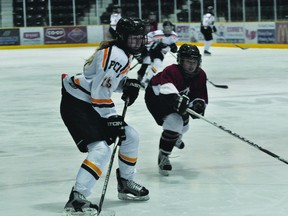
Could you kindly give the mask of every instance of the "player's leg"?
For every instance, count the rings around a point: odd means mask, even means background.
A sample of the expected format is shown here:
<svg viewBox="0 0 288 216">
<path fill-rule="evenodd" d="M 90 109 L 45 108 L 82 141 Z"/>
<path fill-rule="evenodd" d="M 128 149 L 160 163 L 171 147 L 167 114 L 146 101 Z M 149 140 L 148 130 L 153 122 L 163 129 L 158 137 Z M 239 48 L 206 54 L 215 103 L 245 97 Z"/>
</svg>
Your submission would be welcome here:
<svg viewBox="0 0 288 216">
<path fill-rule="evenodd" d="M 118 158 L 119 168 L 116 172 L 118 184 L 118 198 L 122 200 L 136 200 L 145 201 L 149 199 L 149 191 L 143 186 L 139 184 L 134 181 L 136 170 L 135 166 L 137 162 L 138 156 L 139 140 L 139 136 L 136 130 L 129 126 L 125 127 L 126 136 L 126 140 L 122 141 L 121 145 L 119 148 Z"/>
</svg>

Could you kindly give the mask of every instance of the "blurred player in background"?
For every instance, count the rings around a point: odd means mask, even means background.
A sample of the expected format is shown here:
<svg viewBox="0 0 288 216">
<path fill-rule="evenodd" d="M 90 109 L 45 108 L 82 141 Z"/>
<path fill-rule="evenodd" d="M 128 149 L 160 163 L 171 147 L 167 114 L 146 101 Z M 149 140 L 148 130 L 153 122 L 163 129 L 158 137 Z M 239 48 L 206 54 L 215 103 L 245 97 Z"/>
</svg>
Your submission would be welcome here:
<svg viewBox="0 0 288 216">
<path fill-rule="evenodd" d="M 116 39 L 117 38 L 116 31 L 116 26 L 118 22 L 121 18 L 122 17 L 121 14 L 122 10 L 120 6 L 114 6 L 113 9 L 112 14 L 110 16 L 110 24 L 109 31 L 112 37 L 112 38 Z"/>
<path fill-rule="evenodd" d="M 151 31 L 153 32 L 148 33 L 148 44 L 147 46 L 151 60 L 151 66 L 147 73 L 145 75 L 142 81 L 146 85 L 157 72 L 162 69 L 162 65 L 164 58 L 164 57 L 167 53 L 171 51 L 171 52 L 176 53 L 178 48 L 177 47 L 176 43 L 179 39 L 177 34 L 174 30 L 173 32 L 174 27 L 172 23 L 170 21 L 167 21 L 163 22 L 163 29 L 161 30 Z"/>
<path fill-rule="evenodd" d="M 207 12 L 208 13 L 204 14 L 201 24 L 200 30 L 204 37 L 204 55 L 211 55 L 211 52 L 209 52 L 211 44 L 213 40 L 213 33 L 216 33 L 217 31 L 217 30 L 214 24 L 215 20 L 213 7 L 211 6 L 210 5 L 207 9 Z"/>
</svg>

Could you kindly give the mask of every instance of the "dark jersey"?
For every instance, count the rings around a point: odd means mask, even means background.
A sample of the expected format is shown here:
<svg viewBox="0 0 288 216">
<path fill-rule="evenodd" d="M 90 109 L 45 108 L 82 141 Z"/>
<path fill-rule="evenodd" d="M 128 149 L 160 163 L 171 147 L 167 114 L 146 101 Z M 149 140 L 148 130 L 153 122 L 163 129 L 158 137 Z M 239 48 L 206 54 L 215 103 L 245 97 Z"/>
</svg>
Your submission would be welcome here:
<svg viewBox="0 0 288 216">
<path fill-rule="evenodd" d="M 171 113 L 175 112 L 173 106 L 176 94 L 187 95 L 190 99 L 192 101 L 197 98 L 203 99 L 207 105 L 208 103 L 208 96 L 207 89 L 206 85 L 207 79 L 206 73 L 199 67 L 199 74 L 193 77 L 188 79 L 184 77 L 179 67 L 176 63 L 167 67 L 161 72 L 154 76 L 151 80 L 147 88 L 146 87 L 145 101 L 148 109 L 155 119 L 160 126 L 161 126 L 163 117 Z"/>
<path fill-rule="evenodd" d="M 208 105 L 208 97 L 206 83 L 207 79 L 206 74 L 200 67 L 199 70 L 199 74 L 194 77 L 189 79 L 185 79 L 180 70 L 179 65 L 174 64 L 167 67 L 160 73 L 153 77 L 150 84 L 153 86 L 154 93 L 157 95 L 161 94 L 165 95 L 174 94 L 185 94 L 190 97 L 190 102 L 196 98 L 200 98 L 204 100 Z"/>
</svg>

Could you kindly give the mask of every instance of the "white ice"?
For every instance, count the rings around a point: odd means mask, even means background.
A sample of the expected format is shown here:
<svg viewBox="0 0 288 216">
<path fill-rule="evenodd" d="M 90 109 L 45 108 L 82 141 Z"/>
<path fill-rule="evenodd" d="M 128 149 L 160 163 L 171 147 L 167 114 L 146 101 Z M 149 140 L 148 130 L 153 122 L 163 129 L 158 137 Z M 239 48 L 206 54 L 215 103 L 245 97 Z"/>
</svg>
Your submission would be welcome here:
<svg viewBox="0 0 288 216">
<path fill-rule="evenodd" d="M 117 216 L 125 216 L 129 214 L 140 216 L 154 215 L 177 216 L 288 216 L 288 165 L 207 123 L 201 119 L 191 120 L 189 132 L 184 135 L 185 149 L 181 150 L 175 149 L 171 159 L 173 170 L 169 177 L 159 176 L 157 164 L 158 144 L 161 131 L 146 108 L 144 100 L 144 91 L 141 91 L 138 100 L 127 111 L 127 122 L 138 130 L 141 141 L 139 159 L 137 165 L 138 171 L 136 181 L 142 184 L 150 190 L 150 200 L 146 202 L 125 202 L 117 199 L 115 170 L 118 165 L 115 160 L 103 208 L 115 211 Z M 60 79 L 61 73 L 75 74 L 82 71 L 83 62 L 94 52 L 94 46 L 84 48 L 69 48 L 0 50 L 0 69 L 1 73 L 0 96 L 0 147 L 0 214 L 7 216 L 23 215 L 28 216 L 51 216 L 60 215 L 67 200 L 78 170 L 86 155 L 78 151 L 60 117 L 59 110 L 61 84 Z M 288 60 L 288 50 L 280 49 L 254 49 L 242 50 L 238 48 L 211 48 L 212 56 L 203 56 L 202 66 L 213 83 L 229 85 L 228 89 L 216 88 L 207 82 L 210 101 L 204 117 L 246 138 L 288 161 Z M 93 202 L 99 202 L 106 170 L 94 189 L 90 198 Z M 119 94 L 113 95 L 120 114 L 123 107 Z M 165 58 L 164 65 L 175 63 L 175 58 L 168 53 Z M 130 77 L 136 77 L 137 66 L 136 70 L 130 71 Z M 202 53 L 204 47 L 199 47 Z"/>
</svg>

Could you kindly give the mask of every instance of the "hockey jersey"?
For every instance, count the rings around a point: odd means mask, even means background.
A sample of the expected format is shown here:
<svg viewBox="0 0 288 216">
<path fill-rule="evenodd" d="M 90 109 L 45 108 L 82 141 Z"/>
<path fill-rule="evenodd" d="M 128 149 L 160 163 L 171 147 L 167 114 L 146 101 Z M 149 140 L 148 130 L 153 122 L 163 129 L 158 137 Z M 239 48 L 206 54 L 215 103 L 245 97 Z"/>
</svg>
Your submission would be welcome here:
<svg viewBox="0 0 288 216">
<path fill-rule="evenodd" d="M 206 73 L 199 67 L 199 74 L 194 77 L 189 79 L 187 83 L 182 74 L 178 65 L 173 63 L 172 65 L 168 66 L 161 72 L 156 75 L 151 79 L 150 84 L 151 85 L 155 95 L 161 95 L 169 97 L 169 96 L 174 97 L 175 94 L 187 95 L 191 101 L 198 98 L 204 99 L 206 104 L 208 104 L 208 96 L 206 84 L 207 78 Z"/>
<path fill-rule="evenodd" d="M 83 73 L 78 74 L 74 76 L 66 76 L 63 80 L 63 84 L 67 92 L 76 98 L 91 104 L 95 110 L 95 111 L 99 113 L 102 118 L 107 118 L 113 115 L 117 115 L 114 102 L 111 98 L 113 92 L 122 92 L 123 88 L 123 84 L 127 77 L 128 72 L 130 67 L 130 63 L 132 60 L 132 56 L 127 56 L 124 51 L 116 46 L 112 46 L 101 50 L 98 50 L 95 54 L 93 60 L 90 65 L 86 66 Z"/>
<path fill-rule="evenodd" d="M 204 14 L 203 18 L 202 23 L 201 23 L 203 27 L 209 27 L 213 28 L 215 20 L 215 16 L 214 18 L 213 14 L 209 13 L 205 13 L 207 14 Z"/>
<path fill-rule="evenodd" d="M 115 30 L 116 30 L 116 26 L 118 22 L 121 18 L 122 17 L 120 13 L 112 13 L 110 17 L 110 26 Z"/>
<path fill-rule="evenodd" d="M 165 54 L 170 51 L 170 49 L 169 45 L 174 44 L 178 41 L 179 38 L 177 33 L 173 31 L 172 30 L 171 35 L 167 36 L 166 37 L 163 31 L 164 30 L 158 30 L 150 32 L 147 34 L 148 40 L 147 49 L 149 50 L 154 48 L 156 47 L 158 43 L 162 42 L 164 44 L 168 46 L 162 49 L 162 53 Z"/>
</svg>

